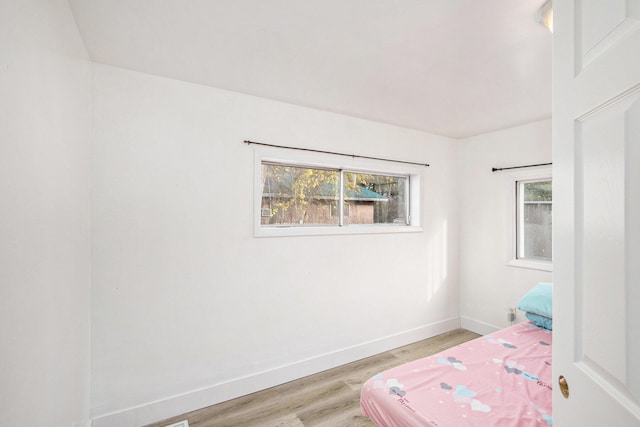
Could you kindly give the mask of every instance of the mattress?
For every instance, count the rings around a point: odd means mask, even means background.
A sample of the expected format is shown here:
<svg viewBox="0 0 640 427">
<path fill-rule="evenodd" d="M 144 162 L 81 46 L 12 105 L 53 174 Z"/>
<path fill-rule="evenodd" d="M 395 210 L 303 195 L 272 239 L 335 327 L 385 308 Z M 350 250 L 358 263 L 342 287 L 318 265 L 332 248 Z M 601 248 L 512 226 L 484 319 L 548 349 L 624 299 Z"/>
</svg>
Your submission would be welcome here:
<svg viewBox="0 0 640 427">
<path fill-rule="evenodd" d="M 382 427 L 410 427 L 425 426 L 448 427 L 477 426 L 519 427 L 552 425 L 552 333 L 529 322 L 523 322 L 468 342 L 440 353 L 387 370 L 369 379 L 362 387 L 360 403 L 363 414 Z"/>
</svg>

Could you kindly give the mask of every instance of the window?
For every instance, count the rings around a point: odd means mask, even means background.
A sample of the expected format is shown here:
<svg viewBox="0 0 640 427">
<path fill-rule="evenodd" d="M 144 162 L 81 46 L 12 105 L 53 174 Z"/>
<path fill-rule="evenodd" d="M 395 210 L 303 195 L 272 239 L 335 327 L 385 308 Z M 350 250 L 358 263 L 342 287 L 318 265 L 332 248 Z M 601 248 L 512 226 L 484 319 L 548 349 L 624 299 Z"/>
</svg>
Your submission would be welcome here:
<svg viewBox="0 0 640 427">
<path fill-rule="evenodd" d="M 419 231 L 419 185 L 421 173 L 416 167 L 402 165 L 393 169 L 383 168 L 372 169 L 373 161 L 367 169 L 361 168 L 366 162 L 359 160 L 348 161 L 334 166 L 329 159 L 314 157 L 314 164 L 309 163 L 306 156 L 302 155 L 305 161 L 299 161 L 300 154 L 283 159 L 265 155 L 262 149 L 256 154 L 256 182 L 257 216 L 255 236 L 266 236 L 329 234 L 348 234 Z"/>
<path fill-rule="evenodd" d="M 512 266 L 551 271 L 552 267 L 552 181 L 550 168 L 543 168 L 536 171 L 519 172 L 510 176 L 510 194 L 513 194 L 512 205 L 513 213 L 512 217 L 510 250 L 508 264 Z"/>
<path fill-rule="evenodd" d="M 517 186 L 517 194 L 518 202 L 517 207 L 516 258 L 519 259 L 552 262 L 552 182 L 548 179 L 538 181 L 518 181 Z"/>
<path fill-rule="evenodd" d="M 407 189 L 409 180 L 409 176 L 397 176 L 341 170 L 324 169 L 263 162 L 262 167 L 261 226 L 309 226 L 330 225 L 375 224 L 409 225 L 407 213 L 408 207 Z"/>
</svg>

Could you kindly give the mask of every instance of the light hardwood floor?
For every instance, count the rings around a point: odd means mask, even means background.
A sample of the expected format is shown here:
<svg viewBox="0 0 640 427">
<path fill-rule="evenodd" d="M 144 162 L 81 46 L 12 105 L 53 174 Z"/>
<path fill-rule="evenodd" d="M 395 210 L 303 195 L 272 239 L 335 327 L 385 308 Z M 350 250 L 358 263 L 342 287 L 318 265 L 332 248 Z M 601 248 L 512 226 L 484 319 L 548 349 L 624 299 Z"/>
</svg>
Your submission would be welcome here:
<svg viewBox="0 0 640 427">
<path fill-rule="evenodd" d="M 179 421 L 187 419 L 190 427 L 346 427 L 376 426 L 369 419 L 361 415 L 359 403 L 360 388 L 365 381 L 377 373 L 395 366 L 436 353 L 480 336 L 464 329 L 460 329 L 348 364 L 265 390 L 152 424 L 146 427 L 163 427 Z"/>
</svg>

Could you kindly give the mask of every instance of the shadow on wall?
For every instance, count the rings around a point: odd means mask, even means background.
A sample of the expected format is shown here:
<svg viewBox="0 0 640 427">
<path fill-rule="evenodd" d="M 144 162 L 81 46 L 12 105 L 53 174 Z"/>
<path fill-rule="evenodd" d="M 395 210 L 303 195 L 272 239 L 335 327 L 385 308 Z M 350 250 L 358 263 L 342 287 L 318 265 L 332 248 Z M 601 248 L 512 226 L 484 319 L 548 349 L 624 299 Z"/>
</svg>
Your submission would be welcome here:
<svg viewBox="0 0 640 427">
<path fill-rule="evenodd" d="M 433 235 L 429 242 L 429 257 L 428 268 L 430 272 L 430 276 L 427 299 L 429 303 L 440 290 L 448 275 L 447 271 L 448 261 L 448 223 L 444 219 Z"/>
</svg>

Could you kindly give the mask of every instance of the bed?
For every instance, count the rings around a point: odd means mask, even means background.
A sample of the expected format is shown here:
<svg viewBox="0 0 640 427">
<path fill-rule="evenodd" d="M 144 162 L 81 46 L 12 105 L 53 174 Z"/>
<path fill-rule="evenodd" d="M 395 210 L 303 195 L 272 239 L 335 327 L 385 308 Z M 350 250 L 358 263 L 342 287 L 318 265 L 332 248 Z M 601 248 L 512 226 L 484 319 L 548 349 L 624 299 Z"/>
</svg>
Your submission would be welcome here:
<svg viewBox="0 0 640 427">
<path fill-rule="evenodd" d="M 526 321 L 465 343 L 437 354 L 390 369 L 374 376 L 362 384 L 360 404 L 362 412 L 380 427 L 406 427 L 433 426 L 437 427 L 490 426 L 503 427 L 552 426 L 551 404 L 552 400 L 552 331 L 539 325 L 547 325 L 534 318 L 540 314 L 533 313 L 534 322 Z"/>
</svg>

